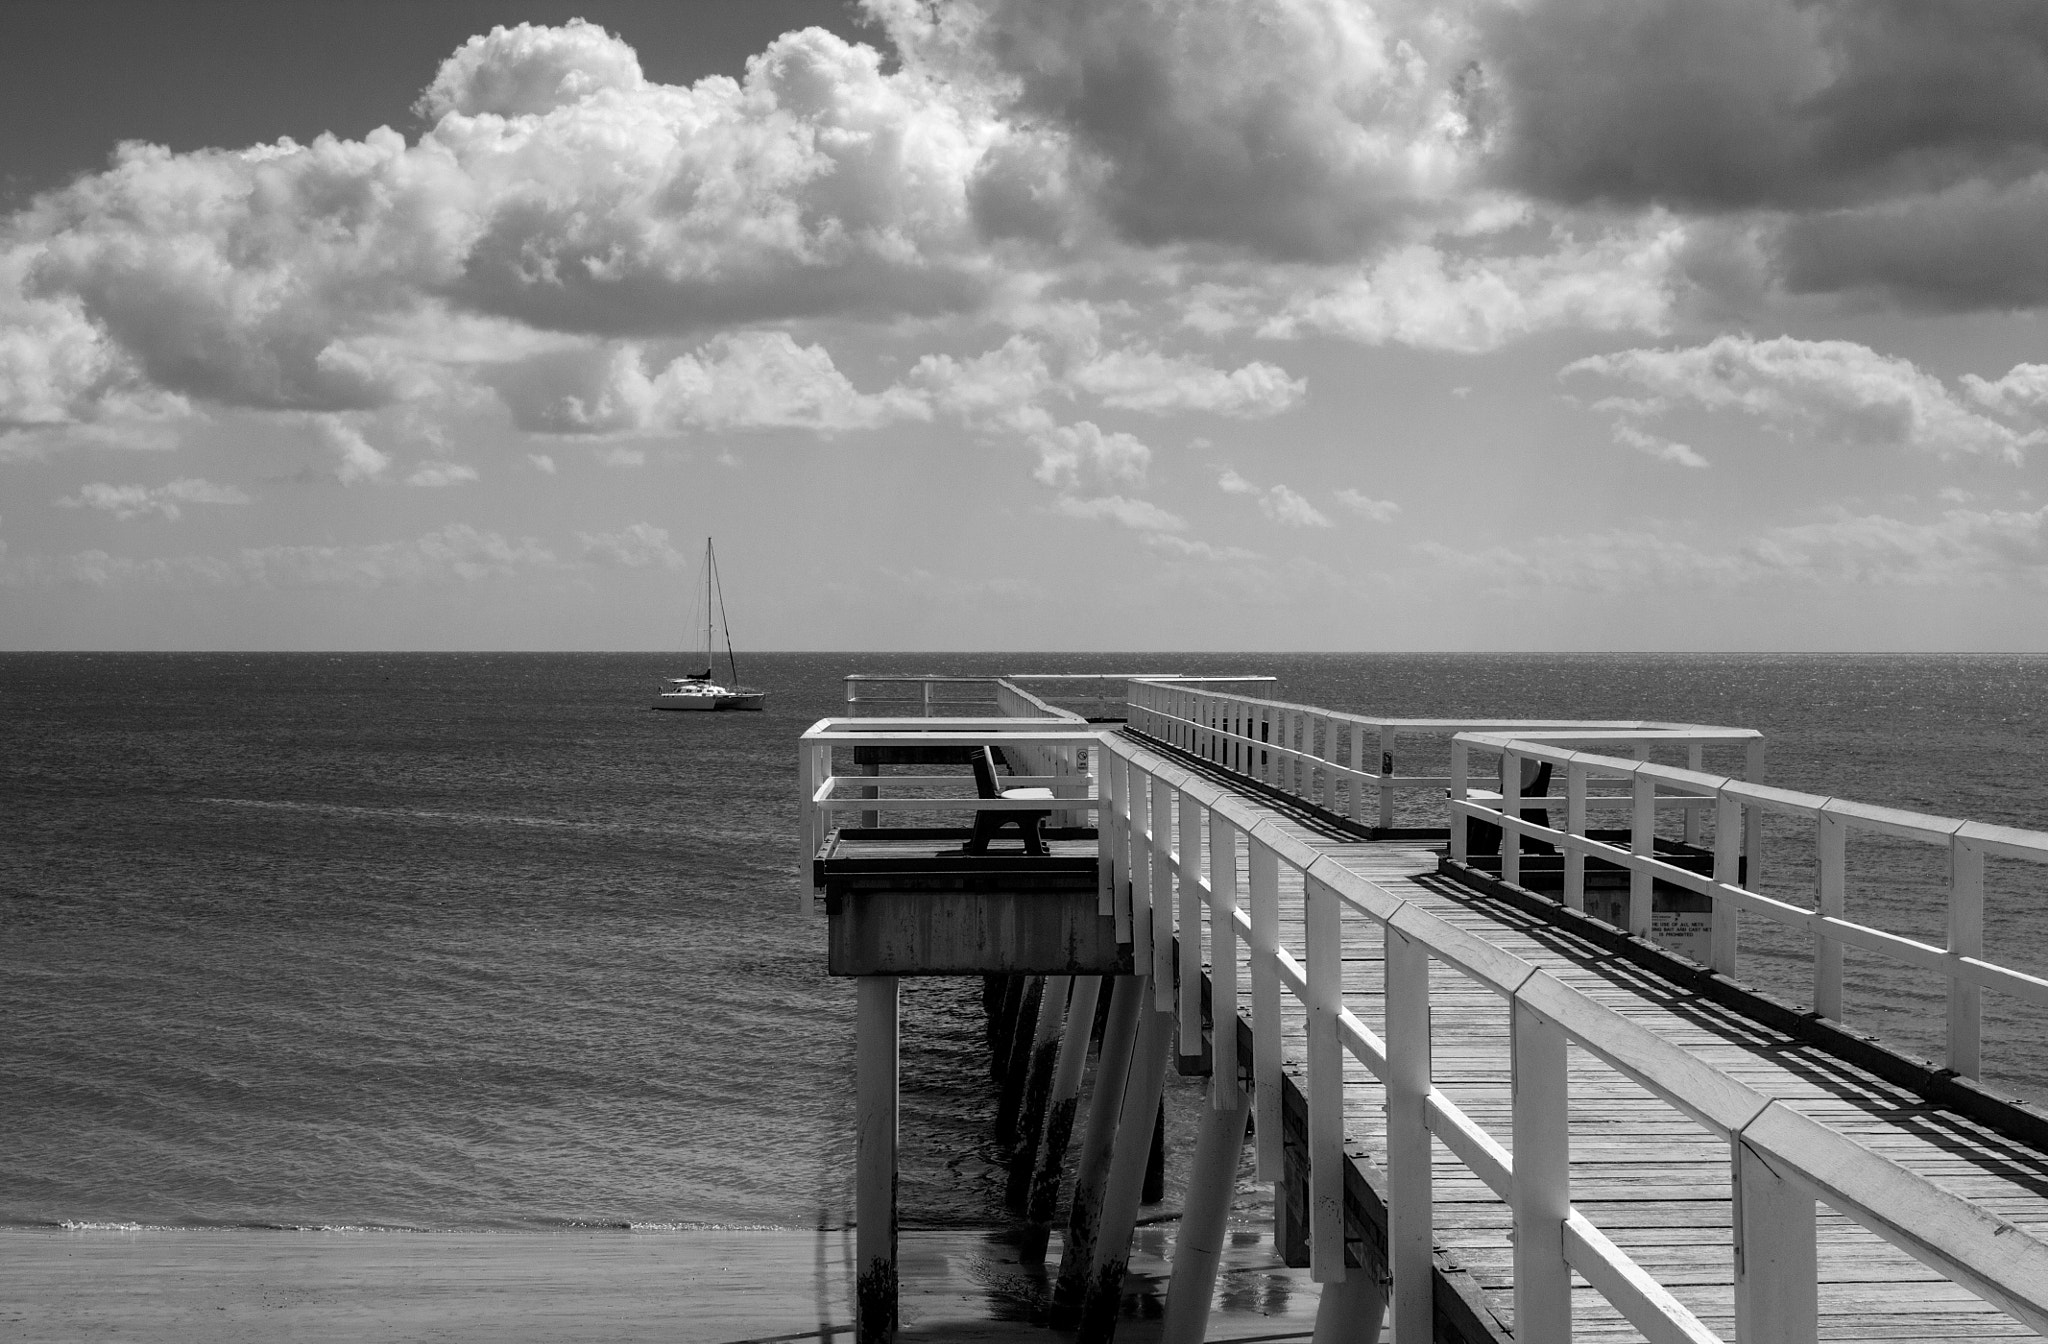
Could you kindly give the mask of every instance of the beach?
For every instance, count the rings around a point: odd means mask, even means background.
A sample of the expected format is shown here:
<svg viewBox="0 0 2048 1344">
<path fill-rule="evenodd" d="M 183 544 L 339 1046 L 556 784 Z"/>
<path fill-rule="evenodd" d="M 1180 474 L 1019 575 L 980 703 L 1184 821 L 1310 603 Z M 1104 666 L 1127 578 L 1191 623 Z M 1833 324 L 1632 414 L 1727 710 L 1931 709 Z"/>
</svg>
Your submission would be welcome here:
<svg viewBox="0 0 2048 1344">
<path fill-rule="evenodd" d="M 0 1230 L 0 1337 L 23 1344 L 147 1341 L 157 1344 L 239 1344 L 243 1341 L 418 1341 L 422 1344 L 639 1344 L 744 1344 L 833 1338 L 850 1332 L 846 1231 L 463 1233 L 49 1230 Z M 1002 1239 L 948 1229 L 905 1232 L 902 1241 L 904 1339 L 970 1341 L 1048 1338 L 1027 1314 L 1044 1289 L 1045 1273 L 1021 1265 Z M 1269 1239 L 1248 1232 L 1225 1254 L 1210 1339 L 1307 1338 L 1317 1298 L 1306 1271 L 1279 1267 Z M 1153 1225 L 1137 1236 L 1121 1340 L 1148 1339 L 1163 1297 L 1171 1230 Z M 1047 1264 L 1057 1269 L 1057 1239 Z"/>
</svg>

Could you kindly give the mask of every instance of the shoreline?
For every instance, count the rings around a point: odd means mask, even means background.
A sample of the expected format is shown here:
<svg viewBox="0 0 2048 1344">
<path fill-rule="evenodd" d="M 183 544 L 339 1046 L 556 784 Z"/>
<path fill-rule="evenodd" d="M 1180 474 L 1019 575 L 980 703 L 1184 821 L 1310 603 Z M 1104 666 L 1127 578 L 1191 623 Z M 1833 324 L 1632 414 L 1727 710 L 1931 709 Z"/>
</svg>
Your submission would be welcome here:
<svg viewBox="0 0 2048 1344">
<path fill-rule="evenodd" d="M 692 1344 L 760 1344 L 783 1339 L 834 1340 L 850 1333 L 851 1228 L 810 1230 L 599 1229 L 469 1232 L 215 1228 L 0 1228 L 0 1336 L 30 1344 L 80 1340 L 177 1344 L 384 1339 L 545 1344 L 549 1341 L 688 1341 Z M 1059 1259 L 1056 1237 L 1043 1266 L 1022 1264 L 999 1232 L 948 1228 L 901 1231 L 903 1340 L 1059 1339 L 1030 1318 Z M 1317 1298 L 1306 1271 L 1282 1268 L 1266 1233 L 1236 1231 L 1219 1282 L 1211 1339 L 1309 1337 Z M 1172 1223 L 1138 1228 L 1120 1338 L 1143 1341 L 1155 1330 L 1172 1245 Z"/>
</svg>

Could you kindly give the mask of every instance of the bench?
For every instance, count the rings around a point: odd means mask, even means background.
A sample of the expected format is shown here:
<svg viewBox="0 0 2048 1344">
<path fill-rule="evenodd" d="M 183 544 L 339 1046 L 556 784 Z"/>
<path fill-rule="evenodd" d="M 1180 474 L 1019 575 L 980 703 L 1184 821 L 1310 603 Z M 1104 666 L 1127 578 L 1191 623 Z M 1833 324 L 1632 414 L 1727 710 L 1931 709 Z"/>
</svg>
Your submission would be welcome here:
<svg viewBox="0 0 2048 1344">
<path fill-rule="evenodd" d="M 1550 825 L 1548 809 L 1528 806 L 1532 803 L 1546 803 L 1553 764 L 1524 757 L 1522 761 L 1519 817 L 1545 827 Z M 1475 855 L 1491 855 L 1500 853 L 1502 837 L 1501 827 L 1473 818 L 1467 818 L 1467 853 Z M 1504 795 L 1493 791 L 1468 789 L 1468 797 L 1475 802 L 1488 802 L 1499 808 Z M 1544 841 L 1524 840 L 1522 852 L 1528 854 L 1555 854 L 1555 847 Z"/>
<path fill-rule="evenodd" d="M 982 811 L 976 813 L 972 836 L 961 852 L 973 855 L 986 855 L 990 841 L 1002 827 L 1015 824 L 1021 833 L 1025 855 L 1044 857 L 1050 855 L 1041 830 L 1050 812 L 1044 811 Z M 1054 799 L 1053 790 L 1042 787 L 1003 788 L 1000 783 L 992 748 L 985 746 L 972 751 L 970 758 L 979 797 L 985 799 Z"/>
</svg>

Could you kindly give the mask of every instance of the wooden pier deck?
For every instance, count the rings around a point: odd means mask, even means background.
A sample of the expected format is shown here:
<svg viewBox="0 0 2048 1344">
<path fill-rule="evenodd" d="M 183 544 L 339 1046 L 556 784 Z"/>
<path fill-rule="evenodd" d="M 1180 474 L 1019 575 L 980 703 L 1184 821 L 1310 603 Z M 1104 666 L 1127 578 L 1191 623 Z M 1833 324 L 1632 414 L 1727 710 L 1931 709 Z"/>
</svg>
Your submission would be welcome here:
<svg viewBox="0 0 2048 1344">
<path fill-rule="evenodd" d="M 1407 842 L 1362 842 L 1284 805 L 1253 803 L 1292 835 L 1362 877 L 1550 973 L 1759 1091 L 1837 1129 L 1944 1188 L 2040 1236 L 2048 1236 L 2048 1156 L 1944 1110 L 1812 1046 L 1792 1042 L 1595 945 L 1437 874 L 1439 851 Z M 1727 1143 L 1575 1046 L 1571 1052 L 1571 1197 L 1575 1205 L 1722 1337 L 1734 1338 L 1734 1295 L 1730 1233 L 1731 1182 Z M 2036 1333 L 1823 1205 L 1819 1230 L 1821 1338 L 1833 1340 L 2031 1339 Z M 1436 1085 L 1485 1129 L 1506 1134 L 1510 1107 L 1509 1018 L 1504 999 L 1439 964 L 1430 975 Z M 1435 1218 L 1440 1249 L 1475 1277 L 1501 1326 L 1513 1329 L 1510 1209 L 1440 1143 L 1435 1145 Z M 1377 1032 L 1384 1032 L 1381 940 L 1357 922 L 1349 925 L 1343 953 L 1345 1004 Z M 1346 1137 L 1374 1156 L 1385 1152 L 1384 1092 L 1363 1065 L 1346 1058 Z M 1618 1341 L 1643 1339 L 1597 1291 L 1574 1279 L 1574 1337 Z M 1305 962 L 1302 879 L 1282 868 L 1282 945 Z M 1291 996 L 1284 999 L 1290 1070 L 1306 1055 L 1306 1010 Z M 1240 963 L 1249 984 L 1249 951 Z"/>
</svg>

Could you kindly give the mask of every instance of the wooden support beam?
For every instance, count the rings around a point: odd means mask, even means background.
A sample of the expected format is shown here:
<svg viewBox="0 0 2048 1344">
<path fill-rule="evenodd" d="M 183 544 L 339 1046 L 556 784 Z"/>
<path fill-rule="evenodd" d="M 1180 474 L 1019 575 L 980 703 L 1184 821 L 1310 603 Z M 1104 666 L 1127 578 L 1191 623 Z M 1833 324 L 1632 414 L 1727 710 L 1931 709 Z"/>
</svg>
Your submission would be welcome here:
<svg viewBox="0 0 2048 1344">
<path fill-rule="evenodd" d="M 1105 1025 L 1088 1120 L 1080 1152 L 1061 1267 L 1052 1293 L 1051 1322 L 1063 1328 L 1071 1327 L 1086 1300 L 1106 1183 L 1141 1013 L 1150 988 L 1143 976 L 1114 977 L 1109 1015 Z"/>
<path fill-rule="evenodd" d="M 1022 977 L 1024 983 L 1017 1011 L 1010 1024 L 1010 1033 L 1000 1053 L 1004 1060 L 995 1123 L 996 1141 L 1006 1145 L 1015 1143 L 1019 1137 L 1018 1120 L 1028 1079 L 1045 985 L 1045 976 Z"/>
<path fill-rule="evenodd" d="M 1173 1013 L 1150 1011 L 1143 1014 L 1124 1091 L 1121 1120 L 1117 1129 L 1092 1250 L 1091 1267 L 1076 1336 L 1077 1344 L 1104 1344 L 1113 1337 L 1133 1231 L 1172 1045 Z"/>
<path fill-rule="evenodd" d="M 1198 1134 L 1188 1191 L 1178 1229 L 1161 1334 L 1162 1344 L 1198 1344 L 1205 1338 L 1218 1264 L 1227 1236 L 1227 1218 L 1252 1110 L 1250 1094 L 1238 1092 L 1235 1107 L 1205 1108 Z"/>
<path fill-rule="evenodd" d="M 1052 1082 L 1073 978 L 1066 976 L 1046 977 L 1030 1049 L 1023 1094 L 1016 1123 L 1017 1142 L 1011 1160 L 1005 1195 L 1007 1208 L 1022 1214 L 1026 1209 L 1047 1113 Z"/>
<path fill-rule="evenodd" d="M 1043 1257 L 1054 1217 L 1066 1151 L 1070 1142 L 1092 1031 L 1096 1023 L 1098 1001 L 1106 1008 L 1108 997 L 1099 993 L 1105 978 L 1092 976 L 1075 979 L 1059 1046 L 1058 1057 L 1048 1100 L 1043 1143 L 1038 1151 L 1026 1211 L 1028 1225 L 1022 1243 L 1026 1260 L 1037 1261 Z"/>
</svg>

